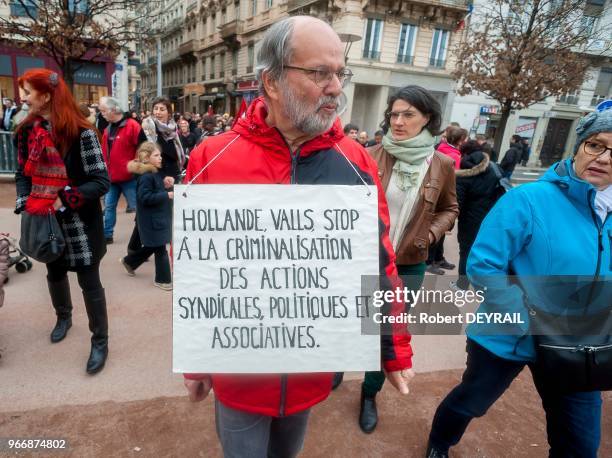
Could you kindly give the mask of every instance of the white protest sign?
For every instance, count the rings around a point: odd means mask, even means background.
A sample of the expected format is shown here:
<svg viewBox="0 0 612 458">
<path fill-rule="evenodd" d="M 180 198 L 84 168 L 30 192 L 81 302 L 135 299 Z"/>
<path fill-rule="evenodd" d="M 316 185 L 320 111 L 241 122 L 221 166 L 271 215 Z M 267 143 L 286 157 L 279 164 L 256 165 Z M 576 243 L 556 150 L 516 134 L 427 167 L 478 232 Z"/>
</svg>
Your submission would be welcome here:
<svg viewBox="0 0 612 458">
<path fill-rule="evenodd" d="M 377 190 L 375 186 L 303 185 L 210 185 L 175 186 L 173 235 L 173 372 L 228 373 L 287 373 L 380 370 L 380 336 L 362 334 L 358 309 L 362 275 L 378 275 L 379 257 Z"/>
</svg>

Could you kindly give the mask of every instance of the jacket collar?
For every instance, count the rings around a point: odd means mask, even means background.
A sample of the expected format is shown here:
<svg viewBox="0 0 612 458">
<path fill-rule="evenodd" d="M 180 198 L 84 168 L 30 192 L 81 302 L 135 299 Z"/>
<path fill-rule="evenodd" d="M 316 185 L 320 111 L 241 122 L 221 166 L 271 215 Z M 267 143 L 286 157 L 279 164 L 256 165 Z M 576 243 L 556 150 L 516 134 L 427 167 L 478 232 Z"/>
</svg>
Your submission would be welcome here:
<svg viewBox="0 0 612 458">
<path fill-rule="evenodd" d="M 553 183 L 559 187 L 575 204 L 583 206 L 586 205 L 594 210 L 594 201 L 596 190 L 593 185 L 577 177 L 573 168 L 572 159 L 569 158 L 552 165 L 540 179 L 541 181 L 545 181 Z"/>
<path fill-rule="evenodd" d="M 459 169 L 455 171 L 457 177 L 471 177 L 479 175 L 485 172 L 489 165 L 490 161 L 489 156 L 485 153 L 483 153 L 484 158 L 480 163 L 469 169 Z"/>
<path fill-rule="evenodd" d="M 239 118 L 232 130 L 239 134 L 246 139 L 268 150 L 286 155 L 289 151 L 286 141 L 278 130 L 278 129 L 268 126 L 265 121 L 268 111 L 264 97 L 259 97 L 251 103 L 244 118 Z M 322 134 L 304 143 L 300 148 L 300 156 L 306 156 L 317 151 L 331 148 L 344 137 L 339 117 L 335 121 L 329 130 Z"/>
</svg>

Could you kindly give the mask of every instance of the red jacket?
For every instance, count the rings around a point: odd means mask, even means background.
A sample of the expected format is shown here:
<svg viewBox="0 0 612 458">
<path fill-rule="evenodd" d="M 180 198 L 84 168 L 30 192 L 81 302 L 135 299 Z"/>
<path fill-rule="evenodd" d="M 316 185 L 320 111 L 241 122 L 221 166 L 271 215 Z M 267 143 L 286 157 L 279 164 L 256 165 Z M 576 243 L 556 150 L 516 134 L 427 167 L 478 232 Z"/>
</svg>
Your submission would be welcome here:
<svg viewBox="0 0 612 458">
<path fill-rule="evenodd" d="M 300 147 L 298 156 L 293 159 L 285 141 L 277 129 L 268 127 L 265 121 L 267 110 L 263 98 L 258 98 L 250 105 L 245 118 L 239 118 L 231 131 L 218 136 L 210 137 L 191 153 L 184 183 L 192 180 L 215 155 L 239 135 L 237 139 L 198 176 L 194 183 L 315 184 L 340 184 L 363 185 L 362 181 L 339 151 L 339 147 L 369 184 L 376 184 L 378 188 L 380 228 L 384 228 L 380 237 L 381 275 L 388 287 L 402 286 L 395 267 L 395 256 L 388 236 L 389 224 L 388 210 L 384 192 L 378 179 L 376 164 L 363 147 L 343 134 L 339 118 L 329 131 L 307 142 Z M 264 375 L 212 374 L 213 389 L 217 398 L 226 406 L 249 412 L 273 416 L 291 415 L 310 407 L 326 398 L 331 390 L 333 373 L 309 373 L 308 374 Z M 388 329 L 381 338 L 381 350 L 384 366 L 387 371 L 396 371 L 411 367 L 412 350 L 410 344 L 410 335 L 404 326 L 398 324 Z M 404 311 L 404 303 L 395 303 L 390 313 L 398 315 Z M 185 379 L 202 379 L 205 374 L 185 374 Z"/>
<path fill-rule="evenodd" d="M 457 171 L 460 169 L 461 155 L 460 151 L 452 145 L 446 142 L 441 142 L 436 150 L 454 160 L 454 167 Z"/>
<path fill-rule="evenodd" d="M 127 170 L 127 166 L 128 162 L 136 158 L 136 152 L 138 146 L 142 140 L 140 136 L 141 128 L 140 124 L 132 118 L 124 118 L 120 123 L 117 129 L 112 147 L 109 155 L 108 144 L 108 139 L 110 126 L 104 129 L 102 144 L 103 151 L 110 179 L 112 183 L 124 182 L 134 179 L 133 175 Z"/>
</svg>

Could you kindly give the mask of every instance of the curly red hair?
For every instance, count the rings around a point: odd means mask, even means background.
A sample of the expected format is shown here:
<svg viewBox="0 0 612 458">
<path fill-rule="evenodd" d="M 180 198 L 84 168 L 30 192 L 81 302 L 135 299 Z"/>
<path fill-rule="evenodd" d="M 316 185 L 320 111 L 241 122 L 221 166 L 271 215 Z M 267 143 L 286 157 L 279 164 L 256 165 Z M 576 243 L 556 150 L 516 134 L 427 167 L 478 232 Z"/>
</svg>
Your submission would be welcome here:
<svg viewBox="0 0 612 458">
<path fill-rule="evenodd" d="M 58 73 L 48 69 L 38 68 L 27 70 L 18 80 L 19 87 L 23 88 L 26 82 L 39 93 L 50 95 L 50 121 L 52 128 L 52 134 L 55 145 L 63 156 L 79 138 L 82 129 L 89 129 L 93 127 L 82 114 L 74 98 L 63 79 Z M 18 131 L 24 127 L 32 124 L 34 118 L 39 115 L 30 114 L 18 125 Z"/>
</svg>

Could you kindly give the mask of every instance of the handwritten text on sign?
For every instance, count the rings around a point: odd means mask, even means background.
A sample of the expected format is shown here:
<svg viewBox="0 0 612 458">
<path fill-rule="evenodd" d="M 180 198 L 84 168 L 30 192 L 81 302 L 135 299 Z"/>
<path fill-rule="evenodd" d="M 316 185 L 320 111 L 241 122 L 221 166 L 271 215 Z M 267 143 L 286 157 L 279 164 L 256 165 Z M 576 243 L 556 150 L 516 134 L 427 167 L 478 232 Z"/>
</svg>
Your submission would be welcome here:
<svg viewBox="0 0 612 458">
<path fill-rule="evenodd" d="M 254 185 L 196 185 L 175 187 L 173 246 L 173 367 L 175 372 L 233 373 L 278 373 L 379 370 L 380 364 L 379 336 L 361 335 L 360 313 L 361 275 L 377 275 L 379 263 L 378 216 L 376 187 L 359 186 Z"/>
</svg>

